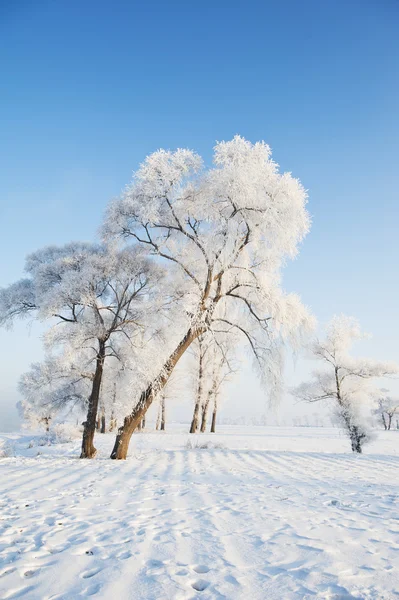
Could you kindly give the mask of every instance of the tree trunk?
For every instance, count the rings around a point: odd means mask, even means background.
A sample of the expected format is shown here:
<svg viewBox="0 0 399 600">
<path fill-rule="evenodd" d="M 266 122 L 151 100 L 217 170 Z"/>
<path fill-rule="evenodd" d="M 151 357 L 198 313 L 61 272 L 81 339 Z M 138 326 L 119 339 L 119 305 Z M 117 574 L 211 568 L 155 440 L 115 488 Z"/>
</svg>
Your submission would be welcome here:
<svg viewBox="0 0 399 600">
<path fill-rule="evenodd" d="M 161 431 L 165 431 L 166 419 L 165 400 L 165 396 L 163 395 L 162 395 L 161 400 L 161 416 L 160 429 Z"/>
<path fill-rule="evenodd" d="M 351 445 L 352 451 L 358 453 L 362 453 L 362 446 L 366 437 L 365 433 L 362 430 L 359 426 L 352 424 L 351 418 L 347 415 L 346 419 Z"/>
<path fill-rule="evenodd" d="M 82 441 L 82 446 L 80 458 L 94 458 L 97 452 L 93 442 L 96 427 L 96 423 L 99 399 L 103 370 L 105 354 L 105 341 L 99 341 L 99 350 L 96 359 L 96 366 L 91 393 L 89 399 L 86 421 L 84 423 L 84 427 Z"/>
<path fill-rule="evenodd" d="M 391 428 L 391 424 L 393 415 L 388 413 L 388 424 L 387 429 L 390 430 Z"/>
<path fill-rule="evenodd" d="M 350 435 L 352 451 L 358 453 L 362 453 L 362 439 L 366 436 L 360 432 L 358 427 L 356 426 L 352 426 L 350 430 Z"/>
<path fill-rule="evenodd" d="M 116 421 L 115 416 L 113 411 L 111 414 L 109 428 L 109 432 L 113 432 L 116 427 Z"/>
<path fill-rule="evenodd" d="M 204 355 L 203 357 L 201 338 L 199 338 L 199 352 L 198 375 L 198 379 L 196 399 L 193 416 L 190 428 L 190 433 L 196 433 L 199 425 L 199 415 L 202 402 L 203 378 L 203 365 Z"/>
<path fill-rule="evenodd" d="M 159 403 L 157 416 L 156 425 L 156 430 L 158 431 L 160 427 L 161 419 L 161 406 L 162 398 L 160 398 L 160 402 Z"/>
<path fill-rule="evenodd" d="M 211 433 L 215 433 L 216 431 L 216 425 L 217 409 L 217 405 L 215 401 L 213 412 L 212 414 L 211 429 Z"/>
<path fill-rule="evenodd" d="M 104 434 L 106 431 L 106 424 L 105 411 L 103 411 L 101 417 L 101 428 L 100 432 Z"/>
<path fill-rule="evenodd" d="M 208 410 L 211 399 L 212 393 L 212 391 L 209 391 L 207 397 L 206 401 L 202 409 L 202 415 L 200 431 L 203 433 L 206 431 L 207 419 Z"/>
<path fill-rule="evenodd" d="M 113 398 L 112 409 L 110 419 L 109 432 L 111 432 L 115 429 L 117 424 L 116 423 L 115 413 L 116 397 L 116 383 L 114 382 Z"/>
<path fill-rule="evenodd" d="M 197 399 L 195 404 L 194 411 L 190 427 L 190 429 L 189 433 L 191 434 L 196 432 L 198 428 L 199 415 L 200 409 L 200 401 Z"/>
<path fill-rule="evenodd" d="M 146 424 L 146 420 L 145 417 L 143 417 L 141 425 L 141 428 L 144 429 Z"/>
<path fill-rule="evenodd" d="M 385 430 L 387 430 L 387 425 L 384 413 L 381 413 L 381 416 L 383 424 Z"/>
<path fill-rule="evenodd" d="M 112 459 L 126 459 L 131 437 L 135 429 L 158 394 L 165 386 L 174 368 L 183 354 L 197 337 L 204 332 L 200 329 L 192 329 L 190 328 L 175 350 L 166 362 L 161 372 L 146 389 L 142 393 L 137 404 L 133 409 L 131 413 L 125 417 L 122 425 L 118 430 L 111 456 Z"/>
<path fill-rule="evenodd" d="M 337 400 L 341 410 L 341 416 L 343 419 L 348 432 L 351 443 L 352 451 L 358 453 L 362 453 L 362 447 L 363 441 L 366 437 L 365 433 L 356 425 L 353 424 L 350 406 L 345 405 L 342 399 L 339 378 L 338 373 L 339 369 L 336 365 L 335 370 L 335 377 L 337 393 Z"/>
</svg>

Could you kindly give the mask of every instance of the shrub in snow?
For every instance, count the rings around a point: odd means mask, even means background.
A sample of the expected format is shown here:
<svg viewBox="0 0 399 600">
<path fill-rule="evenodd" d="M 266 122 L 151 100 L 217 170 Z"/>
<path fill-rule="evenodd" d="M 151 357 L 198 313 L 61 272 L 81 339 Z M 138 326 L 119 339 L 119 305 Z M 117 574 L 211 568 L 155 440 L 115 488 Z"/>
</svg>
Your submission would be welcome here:
<svg viewBox="0 0 399 600">
<path fill-rule="evenodd" d="M 222 444 L 217 442 L 207 441 L 198 441 L 190 439 L 188 439 L 186 443 L 185 448 L 189 450 L 193 449 L 197 449 L 201 450 L 206 449 L 225 449 L 225 446 Z"/>
<path fill-rule="evenodd" d="M 53 426 L 52 431 L 52 443 L 66 443 L 78 440 L 82 434 L 82 428 L 76 426 L 70 423 L 58 423 Z"/>
<path fill-rule="evenodd" d="M 11 457 L 15 456 L 15 451 L 13 446 L 8 440 L 0 439 L 0 458 L 4 458 Z"/>
</svg>

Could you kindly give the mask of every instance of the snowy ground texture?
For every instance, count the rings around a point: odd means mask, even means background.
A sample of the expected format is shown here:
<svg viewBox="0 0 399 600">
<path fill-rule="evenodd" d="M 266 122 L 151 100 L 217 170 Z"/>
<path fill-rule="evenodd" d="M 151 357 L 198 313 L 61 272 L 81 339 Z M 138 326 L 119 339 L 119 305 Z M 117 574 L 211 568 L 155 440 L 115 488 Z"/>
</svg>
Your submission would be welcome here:
<svg viewBox="0 0 399 600">
<path fill-rule="evenodd" d="M 347 441 L 336 429 L 308 428 L 222 428 L 220 434 L 189 436 L 175 428 L 171 432 L 134 434 L 130 458 L 125 463 L 106 460 L 114 439 L 109 435 L 97 435 L 98 458 L 92 461 L 77 460 L 79 442 L 26 449 L 30 438 L 8 434 L 8 450 L 14 448 L 15 457 L 0 459 L 1 520 L 0 525 L 0 597 L 5 599 L 44 600 L 77 600 L 81 598 L 148 600 L 187 599 L 215 600 L 366 599 L 399 599 L 399 431 L 381 433 L 361 457 L 349 454 Z M 211 442 L 211 448 L 186 448 L 188 438 L 194 443 Z"/>
</svg>

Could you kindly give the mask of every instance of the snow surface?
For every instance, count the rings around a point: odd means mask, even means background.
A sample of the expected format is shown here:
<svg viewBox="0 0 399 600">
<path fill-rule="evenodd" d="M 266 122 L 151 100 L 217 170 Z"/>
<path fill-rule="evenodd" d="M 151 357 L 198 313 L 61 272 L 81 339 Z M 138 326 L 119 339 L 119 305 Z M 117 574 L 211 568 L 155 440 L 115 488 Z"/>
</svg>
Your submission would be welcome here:
<svg viewBox="0 0 399 600">
<path fill-rule="evenodd" d="M 348 442 L 337 429 L 315 428 L 224 427 L 219 434 L 190 436 L 179 426 L 166 433 L 145 432 L 133 436 L 130 459 L 122 463 L 106 459 L 113 443 L 113 435 L 97 435 L 98 458 L 92 461 L 77 460 L 79 441 L 50 446 L 38 446 L 36 437 L 10 433 L 2 436 L 7 452 L 16 456 L 0 459 L 1 518 L 0 527 L 0 598 L 35 600 L 75 600 L 83 598 L 147 600 L 188 599 L 242 600 L 339 599 L 391 599 L 399 597 L 399 457 L 399 431 L 381 432 L 362 457 L 348 453 Z M 205 443 L 209 448 L 195 447 Z"/>
</svg>

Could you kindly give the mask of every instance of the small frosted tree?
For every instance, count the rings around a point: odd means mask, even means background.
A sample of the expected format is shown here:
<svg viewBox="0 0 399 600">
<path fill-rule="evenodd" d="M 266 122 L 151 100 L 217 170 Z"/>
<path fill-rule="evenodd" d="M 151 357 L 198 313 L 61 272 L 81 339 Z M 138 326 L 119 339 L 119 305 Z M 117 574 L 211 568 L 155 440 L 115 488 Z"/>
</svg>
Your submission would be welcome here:
<svg viewBox="0 0 399 600">
<path fill-rule="evenodd" d="M 212 422 L 216 425 L 216 418 L 218 399 L 222 385 L 233 373 L 235 369 L 233 365 L 235 350 L 240 341 L 237 335 L 232 332 L 224 336 L 222 330 L 218 328 L 218 336 L 213 335 L 212 329 L 206 334 L 199 337 L 194 347 L 195 371 L 195 394 L 194 411 L 190 429 L 190 433 L 196 433 L 199 429 L 203 434 L 206 430 L 209 408 L 213 405 L 213 417 Z"/>
<path fill-rule="evenodd" d="M 212 415 L 210 431 L 216 433 L 216 421 L 220 395 L 223 386 L 233 375 L 238 370 L 234 363 L 234 354 L 230 346 L 221 345 L 213 348 L 214 356 L 208 393 L 204 404 L 202 413 L 201 432 L 205 432 L 206 430 L 208 411 L 212 403 Z"/>
<path fill-rule="evenodd" d="M 281 286 L 281 269 L 287 260 L 296 257 L 299 244 L 309 230 L 310 220 L 306 208 L 306 193 L 299 181 L 287 173 L 281 174 L 268 146 L 262 142 L 253 144 L 236 135 L 232 141 L 218 143 L 215 148 L 214 167 L 205 171 L 200 157 L 190 150 L 158 151 L 146 158 L 121 198 L 110 205 L 104 229 L 104 237 L 116 236 L 144 249 L 154 260 L 166 266 L 173 279 L 178 282 L 180 313 L 170 325 L 168 338 L 163 350 L 164 361 L 158 372 L 148 364 L 148 383 L 138 395 L 118 431 L 111 457 L 117 459 L 126 458 L 131 436 L 151 404 L 165 385 L 179 360 L 198 337 L 210 331 L 215 336 L 238 332 L 251 349 L 259 373 L 275 391 L 281 381 L 282 349 L 285 342 L 296 343 L 299 332 L 306 330 L 312 321 L 296 294 L 284 294 Z"/>
<path fill-rule="evenodd" d="M 211 336 L 205 334 L 198 337 L 195 344 L 193 345 L 195 360 L 195 368 L 196 372 L 195 383 L 195 395 L 193 416 L 190 427 L 190 433 L 196 433 L 199 427 L 201 414 L 206 396 L 206 392 L 207 380 L 209 376 L 209 370 L 208 365 L 212 342 Z"/>
<path fill-rule="evenodd" d="M 395 414 L 399 414 L 399 399 L 386 395 L 384 395 L 377 398 L 376 403 L 376 407 L 373 411 L 374 414 L 379 416 L 385 430 L 391 430 L 392 420 Z"/>
<path fill-rule="evenodd" d="M 19 383 L 19 389 L 23 399 L 18 404 L 18 409 L 22 418 L 29 427 L 33 428 L 44 426 L 47 432 L 50 430 L 51 423 L 58 415 L 69 413 L 77 409 L 80 414 L 86 410 L 90 387 L 95 373 L 83 370 L 84 361 L 67 364 L 59 357 L 48 357 L 44 362 L 32 364 L 30 370 L 21 376 Z"/>
<path fill-rule="evenodd" d="M 375 397 L 377 390 L 373 384 L 374 380 L 381 377 L 393 375 L 399 372 L 399 366 L 392 362 L 383 362 L 372 359 L 355 358 L 350 355 L 350 350 L 354 342 L 365 337 L 356 319 L 343 315 L 332 318 L 327 327 L 325 340 L 315 340 L 310 347 L 310 352 L 315 359 L 323 363 L 324 368 L 313 372 L 313 379 L 309 382 L 303 383 L 291 392 L 298 398 L 308 402 L 329 401 L 333 403 L 334 412 L 347 433 L 351 443 L 352 452 L 361 453 L 363 445 L 369 440 L 370 432 L 364 414 L 365 410 L 371 408 L 371 402 Z"/>
</svg>

